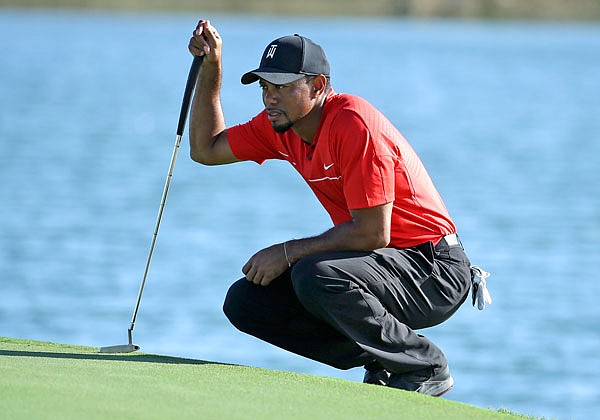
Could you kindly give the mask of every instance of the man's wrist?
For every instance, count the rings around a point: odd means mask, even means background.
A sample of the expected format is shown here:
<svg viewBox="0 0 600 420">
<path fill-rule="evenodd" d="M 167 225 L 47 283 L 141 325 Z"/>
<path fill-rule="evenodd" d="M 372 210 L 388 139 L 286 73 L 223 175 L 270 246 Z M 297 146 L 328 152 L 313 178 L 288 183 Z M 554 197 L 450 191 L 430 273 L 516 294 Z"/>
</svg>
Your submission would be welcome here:
<svg viewBox="0 0 600 420">
<path fill-rule="evenodd" d="M 285 259 L 288 265 L 288 267 L 291 267 L 292 263 L 288 255 L 287 246 L 288 241 L 287 243 L 287 241 L 283 243 L 283 248 Z"/>
</svg>

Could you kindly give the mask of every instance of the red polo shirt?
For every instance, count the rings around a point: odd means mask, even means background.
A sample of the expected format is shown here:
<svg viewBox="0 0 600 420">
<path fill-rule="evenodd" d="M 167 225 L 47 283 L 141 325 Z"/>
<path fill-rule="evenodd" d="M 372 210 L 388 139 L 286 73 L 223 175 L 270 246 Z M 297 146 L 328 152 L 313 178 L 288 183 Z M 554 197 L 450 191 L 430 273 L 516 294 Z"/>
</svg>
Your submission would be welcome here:
<svg viewBox="0 0 600 420">
<path fill-rule="evenodd" d="M 266 159 L 279 159 L 289 161 L 311 188 L 330 216 L 335 225 L 351 220 L 350 209 L 367 208 L 393 202 L 390 247 L 409 247 L 429 241 L 436 243 L 445 235 L 457 232 L 441 198 L 418 156 L 401 134 L 380 112 L 365 100 L 356 96 L 331 92 L 327 97 L 318 130 L 313 145 L 308 145 L 291 130 L 279 135 L 274 131 L 264 111 L 247 123 L 228 128 L 228 137 L 231 149 L 238 159 L 255 161 L 261 165 Z"/>
</svg>

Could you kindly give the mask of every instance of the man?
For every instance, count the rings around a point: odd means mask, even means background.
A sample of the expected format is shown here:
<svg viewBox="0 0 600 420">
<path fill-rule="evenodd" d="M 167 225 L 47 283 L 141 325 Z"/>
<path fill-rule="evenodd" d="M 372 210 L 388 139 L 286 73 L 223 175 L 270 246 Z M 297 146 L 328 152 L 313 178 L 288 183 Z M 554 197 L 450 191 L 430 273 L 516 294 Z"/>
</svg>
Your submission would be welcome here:
<svg viewBox="0 0 600 420">
<path fill-rule="evenodd" d="M 384 116 L 365 100 L 355 96 L 337 93 L 331 88 L 329 63 L 321 47 L 305 37 L 295 35 L 279 38 L 266 47 L 258 68 L 242 75 L 242 84 L 260 83 L 265 109 L 247 123 L 226 128 L 220 102 L 222 39 L 209 21 L 201 20 L 188 44 L 192 55 L 205 56 L 199 75 L 190 121 L 191 158 L 203 164 L 216 165 L 251 160 L 260 163 L 267 159 L 286 159 L 300 173 L 331 217 L 334 227 L 310 238 L 294 239 L 262 249 L 252 256 L 241 269 L 245 276 L 230 287 L 224 305 L 224 313 L 238 329 L 289 351 L 341 369 L 365 366 L 365 382 L 440 396 L 454 385 L 446 358 L 439 348 L 415 330 L 439 324 L 449 318 L 466 299 L 470 286 L 470 263 L 457 237 L 455 225 L 419 158 L 404 138 Z"/>
</svg>

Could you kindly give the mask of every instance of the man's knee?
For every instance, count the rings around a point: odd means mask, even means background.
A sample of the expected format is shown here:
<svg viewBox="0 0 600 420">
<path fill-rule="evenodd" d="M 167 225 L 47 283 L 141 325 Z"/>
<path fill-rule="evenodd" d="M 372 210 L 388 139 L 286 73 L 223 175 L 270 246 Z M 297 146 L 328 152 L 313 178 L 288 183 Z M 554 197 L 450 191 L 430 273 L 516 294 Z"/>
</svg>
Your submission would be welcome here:
<svg viewBox="0 0 600 420">
<path fill-rule="evenodd" d="M 241 279 L 231 285 L 226 295 L 223 305 L 223 312 L 232 324 L 237 328 L 243 331 L 245 330 L 244 321 L 248 318 L 244 315 L 247 298 L 247 289 L 249 285 L 245 279 Z"/>
</svg>

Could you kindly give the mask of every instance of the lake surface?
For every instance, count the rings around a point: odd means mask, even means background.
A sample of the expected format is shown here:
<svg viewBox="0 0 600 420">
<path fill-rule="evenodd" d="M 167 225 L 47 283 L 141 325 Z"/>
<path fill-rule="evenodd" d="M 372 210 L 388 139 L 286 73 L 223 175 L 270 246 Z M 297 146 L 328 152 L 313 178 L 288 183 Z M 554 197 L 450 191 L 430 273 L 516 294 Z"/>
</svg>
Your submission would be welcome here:
<svg viewBox="0 0 600 420">
<path fill-rule="evenodd" d="M 423 332 L 446 351 L 456 384 L 448 400 L 554 418 L 594 418 L 600 410 L 600 281 L 595 270 L 600 260 L 600 24 L 288 18 L 211 15 L 224 40 L 223 104 L 229 125 L 245 121 L 262 109 L 258 86 L 241 86 L 239 76 L 257 65 L 264 46 L 274 38 L 298 31 L 323 45 L 332 64 L 332 83 L 338 91 L 361 95 L 381 109 L 399 128 L 422 157 L 453 216 L 471 260 L 493 273 L 488 283 L 494 302 L 481 313 L 466 303 L 449 322 Z M 191 61 L 186 44 L 199 15 L 0 11 L 0 335 L 96 346 L 123 344 L 142 276 L 174 140 L 182 93 Z M 241 265 L 258 249 L 287 239 L 320 233 L 330 227 L 330 220 L 298 176 L 283 162 L 243 163 L 222 167 L 203 167 L 190 161 L 186 135 L 178 160 L 134 334 L 143 351 L 360 380 L 363 370 L 338 371 L 280 350 L 234 330 L 220 310 L 228 285 L 241 276 Z"/>
</svg>

